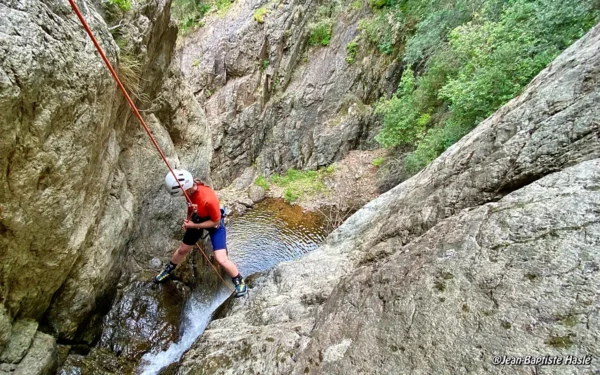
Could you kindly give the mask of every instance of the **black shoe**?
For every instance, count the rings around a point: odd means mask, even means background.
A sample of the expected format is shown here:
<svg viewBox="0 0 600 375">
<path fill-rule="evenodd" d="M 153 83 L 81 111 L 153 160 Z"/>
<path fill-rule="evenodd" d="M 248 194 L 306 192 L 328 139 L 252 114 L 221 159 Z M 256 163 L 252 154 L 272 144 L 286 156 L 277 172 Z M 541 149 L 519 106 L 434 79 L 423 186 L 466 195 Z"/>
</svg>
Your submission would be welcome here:
<svg viewBox="0 0 600 375">
<path fill-rule="evenodd" d="M 154 282 L 156 283 L 160 283 L 166 280 L 175 269 L 177 265 L 173 264 L 174 263 L 169 262 L 161 272 L 154 278 Z"/>
<path fill-rule="evenodd" d="M 236 289 L 235 298 L 239 298 L 245 296 L 247 292 L 247 290 L 244 279 L 240 276 L 240 277 L 233 278 L 233 282 L 235 286 Z"/>
</svg>

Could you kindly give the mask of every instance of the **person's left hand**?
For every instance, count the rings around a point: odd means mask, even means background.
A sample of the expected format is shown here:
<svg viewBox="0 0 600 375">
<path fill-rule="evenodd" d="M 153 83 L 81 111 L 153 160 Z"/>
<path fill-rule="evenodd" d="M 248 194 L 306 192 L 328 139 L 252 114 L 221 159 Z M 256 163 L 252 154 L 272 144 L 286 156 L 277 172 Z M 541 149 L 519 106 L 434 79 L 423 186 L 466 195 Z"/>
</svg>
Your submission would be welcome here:
<svg viewBox="0 0 600 375">
<path fill-rule="evenodd" d="M 194 223 L 193 222 L 189 220 L 185 220 L 182 226 L 184 230 L 191 229 L 195 228 L 194 227 Z"/>
</svg>

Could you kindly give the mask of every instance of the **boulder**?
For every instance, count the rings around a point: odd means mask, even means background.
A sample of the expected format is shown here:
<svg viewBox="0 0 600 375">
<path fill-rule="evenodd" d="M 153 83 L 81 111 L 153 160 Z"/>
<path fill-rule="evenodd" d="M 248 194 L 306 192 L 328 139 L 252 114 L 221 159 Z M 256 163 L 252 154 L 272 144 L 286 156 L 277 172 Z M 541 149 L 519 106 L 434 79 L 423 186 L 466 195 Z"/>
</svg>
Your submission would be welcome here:
<svg viewBox="0 0 600 375">
<path fill-rule="evenodd" d="M 27 354 L 17 366 L 13 374 L 14 375 L 49 375 L 55 373 L 57 365 L 57 347 L 54 337 L 38 331 L 35 335 L 33 342 Z"/>
<path fill-rule="evenodd" d="M 253 203 L 257 203 L 265 199 L 266 195 L 265 191 L 262 187 L 254 185 L 248 189 L 248 196 L 252 201 Z"/>
<path fill-rule="evenodd" d="M 0 362 L 9 363 L 17 363 L 21 361 L 31 346 L 37 331 L 38 323 L 32 320 L 20 320 L 15 322 L 12 326 L 10 341 L 0 355 Z"/>
</svg>

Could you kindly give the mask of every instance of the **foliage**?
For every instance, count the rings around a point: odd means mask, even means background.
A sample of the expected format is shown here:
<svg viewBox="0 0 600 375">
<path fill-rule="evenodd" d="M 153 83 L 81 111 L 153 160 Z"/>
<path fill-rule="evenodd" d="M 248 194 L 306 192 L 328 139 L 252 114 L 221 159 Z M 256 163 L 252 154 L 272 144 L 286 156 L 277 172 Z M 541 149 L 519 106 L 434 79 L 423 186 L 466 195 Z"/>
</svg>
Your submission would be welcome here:
<svg viewBox="0 0 600 375">
<path fill-rule="evenodd" d="M 415 151 L 405 158 L 404 169 L 407 175 L 416 173 L 471 130 L 477 124 L 519 93 L 539 72 L 563 50 L 580 37 L 599 20 L 599 6 L 598 0 L 584 0 L 576 2 L 560 2 L 552 0 L 435 0 L 428 2 L 413 0 L 396 1 L 390 0 L 379 8 L 371 19 L 361 22 L 360 27 L 364 40 L 378 47 L 382 53 L 390 53 L 396 50 L 385 41 L 405 41 L 404 55 L 399 56 L 408 66 L 403 73 L 398 90 L 391 98 L 379 102 L 376 111 L 383 116 L 383 129 L 376 138 L 383 146 L 390 147 L 404 144 L 413 145 Z"/>
<path fill-rule="evenodd" d="M 404 17 L 401 11 L 396 12 L 391 7 L 384 7 L 389 3 L 385 2 L 383 9 L 375 10 L 375 15 L 370 19 L 360 20 L 358 28 L 361 32 L 362 38 L 368 43 L 378 48 L 381 53 L 388 54 L 392 54 L 396 47 L 398 40 L 398 34 L 399 30 L 404 23 Z"/>
<path fill-rule="evenodd" d="M 430 12 L 426 17 L 416 24 L 414 35 L 407 38 L 404 56 L 404 61 L 410 64 L 414 64 L 433 55 L 437 48 L 444 43 L 446 37 L 450 31 L 471 19 L 473 10 L 478 9 L 482 6 L 482 0 L 455 0 L 453 6 L 439 9 L 431 8 L 415 10 L 415 12 L 419 14 L 425 10 Z M 414 16 L 419 16 L 415 13 Z"/>
<path fill-rule="evenodd" d="M 218 12 L 218 13 L 222 15 L 227 12 L 232 5 L 232 1 L 230 0 L 212 0 L 214 1 L 214 5 Z"/>
<path fill-rule="evenodd" d="M 131 0 L 108 0 L 108 3 L 117 7 L 123 12 L 129 11 L 131 8 L 132 4 Z"/>
<path fill-rule="evenodd" d="M 522 88 L 566 47 L 583 35 L 584 31 L 594 24 L 597 16 L 590 13 L 587 8 L 575 3 L 559 3 L 549 0 L 528 1 L 520 0 L 509 2 L 499 21 L 494 21 L 484 15 L 476 17 L 473 21 L 457 28 L 450 33 L 450 45 L 455 54 L 466 59 L 457 74 L 449 79 L 448 83 L 440 90 L 440 96 L 450 104 L 451 116 L 450 121 L 462 124 L 468 129 L 491 114 L 502 105 L 519 93 Z"/>
<path fill-rule="evenodd" d="M 398 91 L 390 100 L 381 101 L 376 108 L 376 113 L 383 114 L 384 129 L 376 136 L 376 140 L 383 146 L 388 147 L 406 143 L 411 144 L 419 140 L 425 130 L 426 121 L 418 121 L 420 115 L 418 110 L 415 105 L 413 93 L 415 86 L 415 78 L 412 70 L 409 66 L 403 73 Z"/>
<path fill-rule="evenodd" d="M 324 183 L 324 179 L 333 173 L 335 169 L 332 165 L 328 167 L 315 171 L 310 170 L 306 171 L 302 171 L 294 169 L 290 169 L 286 171 L 285 175 L 280 175 L 276 174 L 271 177 L 270 182 L 277 186 L 285 188 L 284 193 L 284 198 L 288 203 L 292 203 L 307 194 L 311 194 L 328 191 Z"/>
<path fill-rule="evenodd" d="M 390 1 L 388 0 L 368 0 L 369 6 L 371 6 L 373 8 L 381 8 L 385 6 L 390 4 Z"/>
<path fill-rule="evenodd" d="M 211 7 L 209 3 L 203 0 L 173 0 L 172 7 L 172 12 L 173 18 L 177 21 L 179 28 L 179 33 L 184 35 L 200 27 L 204 26 L 202 19 L 206 13 L 210 10 Z"/>
<path fill-rule="evenodd" d="M 265 71 L 268 67 L 270 65 L 270 61 L 267 59 L 265 59 L 261 61 L 260 67 L 261 71 Z"/>
<path fill-rule="evenodd" d="M 354 63 L 357 55 L 358 44 L 356 40 L 356 39 L 346 44 L 346 49 L 347 55 L 345 61 L 350 65 Z"/>
<path fill-rule="evenodd" d="M 331 40 L 332 34 L 333 24 L 333 20 L 329 18 L 325 18 L 309 26 L 310 34 L 308 43 L 312 46 L 319 45 L 328 46 Z"/>
<path fill-rule="evenodd" d="M 376 167 L 380 167 L 383 163 L 384 162 L 384 158 L 382 157 L 378 157 L 372 161 L 372 165 Z"/>
<path fill-rule="evenodd" d="M 300 193 L 292 188 L 287 188 L 284 193 L 284 200 L 288 203 L 293 203 L 301 196 Z"/>
<path fill-rule="evenodd" d="M 259 8 L 254 12 L 253 16 L 256 22 L 260 23 L 264 23 L 264 17 L 270 13 L 270 10 L 269 10 L 264 6 Z"/>
<path fill-rule="evenodd" d="M 268 180 L 264 176 L 261 176 L 257 177 L 254 183 L 258 186 L 264 189 L 264 190 L 268 190 L 270 187 Z"/>
<path fill-rule="evenodd" d="M 350 8 L 356 10 L 361 10 L 363 5 L 362 0 L 354 0 L 356 1 L 352 1 L 351 5 L 350 3 Z"/>
</svg>

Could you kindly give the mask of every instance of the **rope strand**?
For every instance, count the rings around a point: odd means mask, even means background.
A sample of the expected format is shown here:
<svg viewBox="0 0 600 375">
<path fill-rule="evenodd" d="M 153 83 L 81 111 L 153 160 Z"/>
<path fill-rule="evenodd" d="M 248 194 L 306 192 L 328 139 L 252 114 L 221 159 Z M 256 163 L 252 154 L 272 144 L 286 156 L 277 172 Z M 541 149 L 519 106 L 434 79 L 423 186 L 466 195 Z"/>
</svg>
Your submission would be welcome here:
<svg viewBox="0 0 600 375">
<path fill-rule="evenodd" d="M 188 206 L 192 206 L 193 203 L 181 184 L 174 171 L 171 167 L 165 155 L 153 136 L 146 123 L 143 119 L 139 111 L 132 100 L 111 64 L 107 58 L 102 48 L 99 44 L 92 31 L 74 1 L 75 0 L 68 0 L 72 8 L 76 14 L 85 30 L 91 39 L 101 57 L 113 78 L 124 95 L 126 100 L 143 127 L 153 145 L 160 155 L 163 161 L 177 182 L 186 199 Z M 227 288 L 231 290 L 214 265 L 209 261 L 215 272 Z M 196 242 L 196 246 L 207 260 L 209 260 L 207 256 Z"/>
</svg>

